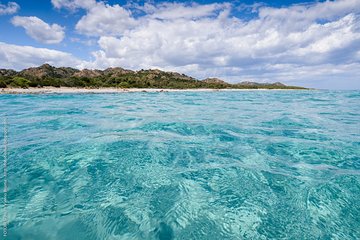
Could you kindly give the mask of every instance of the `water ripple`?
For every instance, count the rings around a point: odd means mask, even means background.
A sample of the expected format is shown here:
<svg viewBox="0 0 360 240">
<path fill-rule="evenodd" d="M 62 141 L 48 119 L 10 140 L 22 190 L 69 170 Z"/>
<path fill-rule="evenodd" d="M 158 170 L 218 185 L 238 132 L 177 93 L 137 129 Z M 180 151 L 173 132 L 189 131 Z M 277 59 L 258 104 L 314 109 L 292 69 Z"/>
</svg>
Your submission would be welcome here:
<svg viewBox="0 0 360 240">
<path fill-rule="evenodd" d="M 229 92 L 145 93 L 81 95 L 0 95 L 0 114 L 8 116 L 9 128 L 8 199 L 9 239 L 63 240 L 68 239 L 279 239 L 360 239 L 360 130 L 360 93 L 355 91 L 249 91 L 245 92 Z"/>
</svg>

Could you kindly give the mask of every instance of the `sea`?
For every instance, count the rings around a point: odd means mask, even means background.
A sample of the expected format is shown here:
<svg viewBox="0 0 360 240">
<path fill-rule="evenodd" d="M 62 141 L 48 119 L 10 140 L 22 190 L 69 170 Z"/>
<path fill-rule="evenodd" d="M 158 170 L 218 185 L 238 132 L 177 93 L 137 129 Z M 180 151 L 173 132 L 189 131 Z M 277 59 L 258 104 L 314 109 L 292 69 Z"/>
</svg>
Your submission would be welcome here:
<svg viewBox="0 0 360 240">
<path fill-rule="evenodd" d="M 177 92 L 98 94 L 76 94 L 0 95 L 0 155 L 0 208 L 1 226 L 0 239 L 23 240 L 84 240 L 177 239 L 181 240 L 266 239 L 360 239 L 360 91 L 294 90 L 266 90 L 259 91 Z"/>
</svg>

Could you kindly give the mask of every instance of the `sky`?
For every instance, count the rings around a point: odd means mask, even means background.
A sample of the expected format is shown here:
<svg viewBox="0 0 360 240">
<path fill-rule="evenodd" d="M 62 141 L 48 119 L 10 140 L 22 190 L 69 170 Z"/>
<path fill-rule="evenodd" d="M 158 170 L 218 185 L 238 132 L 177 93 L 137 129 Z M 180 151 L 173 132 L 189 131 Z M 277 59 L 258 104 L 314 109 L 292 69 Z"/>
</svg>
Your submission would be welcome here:
<svg viewBox="0 0 360 240">
<path fill-rule="evenodd" d="M 232 83 L 245 81 L 268 82 L 280 82 L 290 85 L 328 89 L 360 89 L 360 0 L 308 1 L 293 0 L 261 1 L 246 0 L 224 1 L 202 0 L 193 1 L 79 0 L 16 0 L 8 1 L 0 0 L 0 68 L 9 68 L 19 70 L 47 63 L 58 67 L 63 66 L 84 69 L 104 69 L 110 67 L 121 67 L 134 70 L 147 69 L 158 69 L 183 73 L 201 79 L 209 77 L 217 77 Z"/>
</svg>

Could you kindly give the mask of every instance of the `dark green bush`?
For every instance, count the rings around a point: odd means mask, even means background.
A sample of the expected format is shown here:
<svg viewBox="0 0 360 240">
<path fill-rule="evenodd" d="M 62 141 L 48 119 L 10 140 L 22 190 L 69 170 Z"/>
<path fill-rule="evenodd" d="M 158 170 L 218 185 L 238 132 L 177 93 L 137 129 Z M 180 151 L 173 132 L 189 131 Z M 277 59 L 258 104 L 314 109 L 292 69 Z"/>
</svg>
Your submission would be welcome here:
<svg viewBox="0 0 360 240">
<path fill-rule="evenodd" d="M 6 83 L 2 80 L 0 80 L 0 88 L 6 88 L 7 87 Z"/>
</svg>

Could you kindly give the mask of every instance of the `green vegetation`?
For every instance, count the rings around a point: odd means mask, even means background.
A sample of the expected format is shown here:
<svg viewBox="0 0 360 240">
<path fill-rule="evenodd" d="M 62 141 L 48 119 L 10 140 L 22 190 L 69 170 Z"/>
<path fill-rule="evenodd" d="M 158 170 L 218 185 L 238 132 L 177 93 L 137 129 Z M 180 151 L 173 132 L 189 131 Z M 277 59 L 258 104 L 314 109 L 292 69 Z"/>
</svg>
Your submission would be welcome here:
<svg viewBox="0 0 360 240">
<path fill-rule="evenodd" d="M 18 72 L 12 70 L 0 69 L 0 87 L 18 87 L 22 88 L 35 87 L 44 87 L 48 86 L 57 87 L 97 88 L 113 87 L 118 88 L 153 88 L 176 89 L 194 89 L 198 88 L 229 89 L 305 89 L 300 87 L 287 86 L 280 83 L 268 84 L 264 84 L 247 82 L 236 84 L 230 84 L 218 79 L 213 78 L 202 81 L 193 78 L 182 74 L 171 72 L 166 72 L 158 70 L 147 70 L 133 71 L 120 68 L 110 68 L 103 71 L 97 70 L 79 70 L 71 68 L 57 68 L 46 64 L 36 68 L 31 68 Z"/>
<path fill-rule="evenodd" d="M 31 81 L 25 78 L 21 77 L 13 77 L 11 83 L 10 81 L 10 86 L 14 87 L 27 88 L 28 88 L 31 82 Z"/>
<path fill-rule="evenodd" d="M 6 81 L 0 80 L 0 88 L 6 88 L 7 86 L 8 85 L 4 82 Z"/>
</svg>

